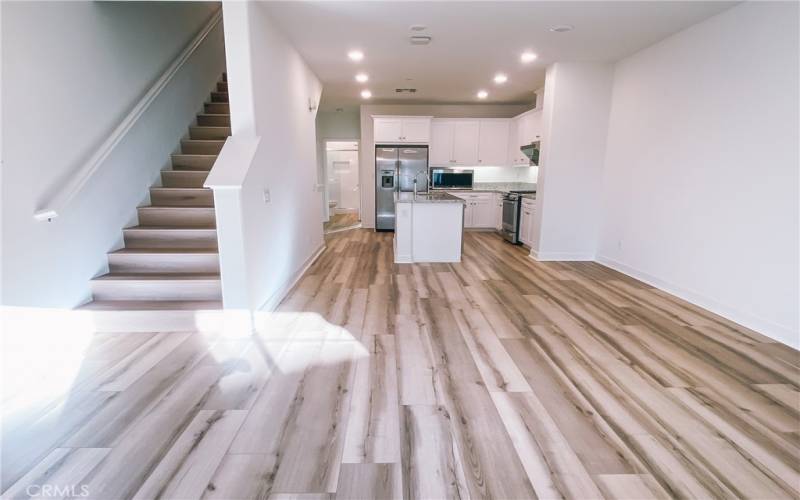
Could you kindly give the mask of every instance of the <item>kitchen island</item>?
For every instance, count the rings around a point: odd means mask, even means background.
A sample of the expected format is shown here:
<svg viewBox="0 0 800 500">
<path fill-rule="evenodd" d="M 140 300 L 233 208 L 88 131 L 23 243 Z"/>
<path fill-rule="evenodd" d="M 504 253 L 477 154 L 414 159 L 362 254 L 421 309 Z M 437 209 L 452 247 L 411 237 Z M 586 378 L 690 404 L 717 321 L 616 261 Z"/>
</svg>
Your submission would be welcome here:
<svg viewBox="0 0 800 500">
<path fill-rule="evenodd" d="M 431 262 L 461 262 L 463 233 L 463 221 L 465 201 L 458 197 L 442 192 L 421 193 L 416 195 L 410 192 L 395 192 L 395 207 L 396 217 L 394 243 L 394 263 Z"/>
</svg>

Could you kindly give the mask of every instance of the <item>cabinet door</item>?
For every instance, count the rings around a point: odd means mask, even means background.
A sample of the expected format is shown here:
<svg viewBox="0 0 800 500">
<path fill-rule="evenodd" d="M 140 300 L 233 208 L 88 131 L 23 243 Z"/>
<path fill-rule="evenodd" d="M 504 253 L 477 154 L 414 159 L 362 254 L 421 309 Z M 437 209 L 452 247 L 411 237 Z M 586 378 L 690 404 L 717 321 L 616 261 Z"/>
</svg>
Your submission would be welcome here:
<svg viewBox="0 0 800 500">
<path fill-rule="evenodd" d="M 402 121 L 402 128 L 401 141 L 408 143 L 428 143 L 430 140 L 430 132 L 431 122 L 430 118 L 404 118 Z"/>
<path fill-rule="evenodd" d="M 495 198 L 495 229 L 499 231 L 502 230 L 502 222 L 503 202 L 502 195 L 496 193 Z"/>
<path fill-rule="evenodd" d="M 429 163 L 433 166 L 447 166 L 454 162 L 453 155 L 453 133 L 454 131 L 453 122 L 438 120 L 434 120 L 431 125 L 431 136 L 429 156 Z"/>
<path fill-rule="evenodd" d="M 475 202 L 467 200 L 465 205 L 464 214 L 464 228 L 471 228 L 475 227 L 474 224 L 474 204 Z"/>
<path fill-rule="evenodd" d="M 478 165 L 495 166 L 502 166 L 507 164 L 507 160 L 509 129 L 509 122 L 506 120 L 482 120 L 479 124 L 479 153 Z"/>
<path fill-rule="evenodd" d="M 532 213 L 530 209 L 524 206 L 521 208 L 520 230 L 519 240 L 526 245 L 530 245 L 530 223 L 532 220 Z"/>
<path fill-rule="evenodd" d="M 539 234 L 536 230 L 536 226 L 535 222 L 536 216 L 536 205 L 531 206 L 531 215 L 530 224 L 528 224 L 528 240 L 530 241 L 529 245 L 533 248 L 539 246 Z"/>
<path fill-rule="evenodd" d="M 519 119 L 513 118 L 509 124 L 509 134 L 507 144 L 507 164 L 513 166 L 519 164 L 519 157 L 520 153 L 518 141 L 518 133 Z"/>
<path fill-rule="evenodd" d="M 478 157 L 479 125 L 479 121 L 454 121 L 453 158 L 456 164 L 472 166 L 477 165 Z"/>
<path fill-rule="evenodd" d="M 541 140 L 542 128 L 543 127 L 542 120 L 542 112 L 535 112 L 528 116 L 530 116 L 528 127 L 528 134 L 531 141 L 537 141 Z"/>
<path fill-rule="evenodd" d="M 400 119 L 374 118 L 374 142 L 377 143 L 390 143 L 388 144 L 402 142 L 402 120 Z"/>
<path fill-rule="evenodd" d="M 481 199 L 473 202 L 473 226 L 481 228 L 490 228 L 495 227 L 495 206 L 492 199 Z"/>
</svg>

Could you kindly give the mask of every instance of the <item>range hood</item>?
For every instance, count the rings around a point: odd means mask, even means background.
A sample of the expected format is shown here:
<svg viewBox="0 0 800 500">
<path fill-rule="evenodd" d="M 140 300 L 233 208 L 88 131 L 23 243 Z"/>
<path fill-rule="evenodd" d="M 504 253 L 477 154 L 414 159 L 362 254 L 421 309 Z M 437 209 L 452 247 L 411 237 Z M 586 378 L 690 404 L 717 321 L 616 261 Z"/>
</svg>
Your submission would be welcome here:
<svg viewBox="0 0 800 500">
<path fill-rule="evenodd" d="M 530 166 L 538 166 L 539 164 L 540 141 L 535 141 L 530 144 L 522 146 L 520 149 L 523 154 L 530 159 Z"/>
</svg>

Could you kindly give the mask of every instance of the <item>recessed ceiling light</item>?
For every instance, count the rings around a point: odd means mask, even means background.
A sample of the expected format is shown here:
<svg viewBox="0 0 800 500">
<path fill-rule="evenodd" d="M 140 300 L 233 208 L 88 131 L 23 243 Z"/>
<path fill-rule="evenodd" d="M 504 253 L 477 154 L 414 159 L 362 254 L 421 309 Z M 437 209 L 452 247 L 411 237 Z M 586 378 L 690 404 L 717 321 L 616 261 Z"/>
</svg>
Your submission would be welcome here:
<svg viewBox="0 0 800 500">
<path fill-rule="evenodd" d="M 428 26 L 420 24 L 416 24 L 409 27 L 410 31 L 421 32 L 419 31 L 424 31 L 428 28 L 426 27 Z"/>
<path fill-rule="evenodd" d="M 486 99 L 488 96 L 488 92 L 484 90 L 481 90 L 477 92 L 477 97 L 480 99 Z"/>
<path fill-rule="evenodd" d="M 360 82 L 361 83 L 367 82 L 369 80 L 369 76 L 365 73 L 360 73 L 355 76 L 356 81 Z"/>
<path fill-rule="evenodd" d="M 372 96 L 372 94 L 370 90 L 364 89 L 366 90 L 362 90 L 360 94 L 362 98 L 367 99 L 371 98 Z"/>
<path fill-rule="evenodd" d="M 422 35 L 411 35 L 409 38 L 411 45 L 426 45 L 430 44 L 432 40 L 432 36 Z"/>
<path fill-rule="evenodd" d="M 549 28 L 550 31 L 559 33 L 568 32 L 574 29 L 573 25 L 566 24 L 562 24 L 560 25 L 555 25 Z"/>
<path fill-rule="evenodd" d="M 499 73 L 494 76 L 494 82 L 498 84 L 502 84 L 506 82 L 507 82 L 508 78 L 505 74 L 501 73 Z"/>
<path fill-rule="evenodd" d="M 520 58 L 523 63 L 528 63 L 534 61 L 537 57 L 537 55 L 531 51 L 526 51 L 521 54 Z"/>
<path fill-rule="evenodd" d="M 354 61 L 359 61 L 363 59 L 364 57 L 364 53 L 359 50 L 353 50 L 349 52 L 348 53 L 348 58 Z"/>
</svg>

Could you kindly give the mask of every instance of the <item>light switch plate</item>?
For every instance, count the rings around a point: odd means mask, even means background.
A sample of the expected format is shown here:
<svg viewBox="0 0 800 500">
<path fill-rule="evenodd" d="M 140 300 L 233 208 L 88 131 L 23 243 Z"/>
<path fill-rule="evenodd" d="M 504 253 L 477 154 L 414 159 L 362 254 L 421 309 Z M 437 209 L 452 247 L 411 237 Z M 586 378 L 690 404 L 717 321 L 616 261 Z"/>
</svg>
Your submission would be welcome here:
<svg viewBox="0 0 800 500">
<path fill-rule="evenodd" d="M 271 198 L 270 197 L 270 190 L 268 189 L 264 189 L 263 192 L 263 198 L 265 203 L 269 203 Z"/>
</svg>

